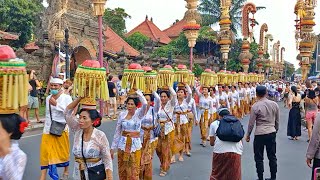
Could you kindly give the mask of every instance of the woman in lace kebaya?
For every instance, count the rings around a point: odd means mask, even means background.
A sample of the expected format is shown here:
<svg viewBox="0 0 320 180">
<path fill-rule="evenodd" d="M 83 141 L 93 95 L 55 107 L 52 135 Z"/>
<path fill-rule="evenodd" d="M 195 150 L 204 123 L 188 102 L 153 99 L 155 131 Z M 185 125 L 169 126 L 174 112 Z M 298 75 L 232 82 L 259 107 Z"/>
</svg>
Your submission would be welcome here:
<svg viewBox="0 0 320 180">
<path fill-rule="evenodd" d="M 114 151 L 117 151 L 118 157 L 118 172 L 120 180 L 139 180 L 142 144 L 140 136 L 141 126 L 141 122 L 146 113 L 147 106 L 147 102 L 141 91 L 135 91 L 138 97 L 134 97 L 129 94 L 126 102 L 127 110 L 119 114 L 118 120 L 111 148 L 111 153 L 113 157 Z M 142 107 L 138 109 L 139 101 L 141 101 Z"/>
<path fill-rule="evenodd" d="M 158 144 L 156 150 L 156 152 L 160 160 L 161 165 L 160 166 L 160 176 L 166 176 L 167 172 L 170 168 L 170 162 L 172 155 L 174 136 L 174 125 L 172 120 L 173 112 L 175 106 L 177 101 L 177 97 L 176 93 L 171 86 L 170 88 L 169 86 L 169 91 L 163 89 L 160 94 L 161 102 L 161 107 L 158 114 L 158 123 L 160 123 L 161 128 L 161 132 L 159 137 L 158 140 Z"/>
<path fill-rule="evenodd" d="M 179 83 L 178 85 L 177 98 L 177 102 L 174 108 L 174 111 L 173 120 L 175 124 L 175 133 L 174 150 L 172 156 L 171 162 L 175 162 L 175 154 L 179 153 L 179 157 L 178 159 L 181 163 L 184 159 L 183 158 L 183 151 L 185 151 L 187 155 L 187 156 L 191 156 L 189 145 L 190 141 L 188 127 L 188 111 L 189 107 L 188 106 L 190 102 L 191 98 L 191 94 L 192 92 L 189 86 Z M 186 92 L 186 88 L 187 90 L 189 92 Z"/>
<path fill-rule="evenodd" d="M 140 135 L 142 143 L 141 167 L 140 174 L 140 179 L 147 180 L 151 180 L 152 178 L 152 161 L 155 149 L 157 145 L 158 139 L 158 138 L 154 136 L 154 132 L 153 130 L 155 126 L 156 128 L 157 122 L 157 115 L 160 108 L 160 99 L 159 95 L 155 92 L 151 94 L 145 93 L 145 97 L 147 101 L 148 105 L 147 106 L 147 112 L 145 116 L 143 117 L 141 125 L 141 133 Z"/>
<path fill-rule="evenodd" d="M 202 86 L 202 93 L 200 93 L 199 88 L 196 88 L 196 92 L 200 99 L 199 100 L 200 118 L 200 122 L 196 122 L 201 124 L 200 125 L 201 137 L 201 141 L 200 145 L 204 146 L 205 148 L 208 134 L 207 132 L 209 120 L 212 120 L 213 116 L 212 114 L 213 106 L 212 98 L 209 95 L 209 86 Z"/>
<path fill-rule="evenodd" d="M 69 127 L 74 134 L 74 142 L 72 151 L 75 157 L 75 167 L 73 177 L 74 179 L 83 180 L 89 180 L 90 175 L 88 173 L 88 168 L 91 170 L 95 169 L 105 171 L 106 175 L 105 179 L 109 180 L 113 179 L 112 175 L 113 167 L 109 144 L 108 140 L 104 132 L 97 129 L 95 129 L 101 125 L 101 117 L 97 110 L 95 106 L 83 106 L 79 113 L 79 118 L 75 117 L 72 112 L 78 105 L 81 99 L 79 98 L 67 106 L 66 113 L 66 121 Z"/>
<path fill-rule="evenodd" d="M 1 114 L 0 117 L 0 156 L 0 180 L 22 180 L 27 161 L 27 156 L 19 147 L 18 141 L 21 137 L 24 132 L 24 130 L 29 124 L 20 116 L 16 114 Z"/>
</svg>

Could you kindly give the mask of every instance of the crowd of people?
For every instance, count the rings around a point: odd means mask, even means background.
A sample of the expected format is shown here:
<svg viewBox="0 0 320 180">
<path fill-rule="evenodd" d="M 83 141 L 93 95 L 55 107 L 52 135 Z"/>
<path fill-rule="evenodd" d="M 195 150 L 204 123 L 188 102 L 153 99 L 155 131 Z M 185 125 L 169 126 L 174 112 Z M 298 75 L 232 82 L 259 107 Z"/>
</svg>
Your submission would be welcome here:
<svg viewBox="0 0 320 180">
<path fill-rule="evenodd" d="M 201 139 L 199 141 L 201 146 L 206 147 L 209 140 L 211 146 L 213 146 L 212 172 L 210 177 L 211 180 L 241 180 L 241 156 L 243 151 L 243 140 L 225 140 L 218 132 L 223 120 L 234 123 L 242 120 L 245 116 L 249 116 L 249 124 L 245 135 L 242 138 L 250 143 L 250 136 L 255 126 L 253 147 L 254 146 L 254 159 L 256 163 L 256 171 L 259 180 L 264 179 L 263 157 L 264 147 L 268 155 L 271 177 L 266 179 L 275 180 L 277 174 L 276 135 L 279 128 L 279 108 L 275 101 L 284 100 L 284 106 L 290 109 L 288 119 L 287 134 L 290 140 L 298 140 L 301 135 L 301 123 L 305 118 L 308 136 L 307 164 L 314 169 L 320 167 L 320 152 L 318 150 L 320 145 L 320 118 L 316 119 L 319 106 L 320 84 L 316 82 L 290 83 L 291 82 L 267 81 L 263 83 L 241 82 L 233 85 L 219 84 L 214 86 L 202 86 L 197 79 L 193 87 L 183 83 L 177 83 L 171 87 L 159 89 L 153 92 L 134 91 L 121 87 L 122 76 L 115 78 L 113 76 L 108 76 L 109 101 L 105 102 L 105 117 L 118 121 L 110 147 L 109 141 L 103 131 L 96 128 L 100 126 L 103 116 L 96 110 L 96 107 L 79 105 L 81 98 L 71 99 L 72 81 L 64 79 L 63 75 L 60 78 L 51 78 L 50 83 L 48 84 L 50 95 L 46 96 L 46 113 L 40 151 L 41 180 L 45 180 L 48 173 L 52 179 L 69 179 L 70 150 L 69 133 L 74 133 L 72 152 L 75 158 L 75 167 L 72 176 L 74 179 L 113 179 L 113 159 L 116 152 L 118 157 L 118 173 L 120 180 L 129 179 L 152 179 L 153 165 L 152 160 L 156 153 L 160 161 L 160 176 L 165 177 L 170 169 L 170 165 L 178 161 L 181 163 L 192 156 L 192 130 L 195 126 L 199 126 Z M 29 104 L 27 108 L 21 108 L 20 115 L 0 115 L 0 134 L 5 134 L 2 138 L 3 142 L 0 149 L 0 179 L 9 179 L 5 177 L 15 177 L 10 179 L 22 179 L 27 157 L 20 149 L 16 140 L 20 140 L 27 123 L 28 114 L 25 109 L 34 109 L 37 115 L 38 110 L 37 87 L 40 85 L 33 71 L 29 72 L 30 82 Z M 61 124 L 61 130 L 52 129 L 52 124 Z M 63 175 L 59 175 L 57 167 L 64 167 Z M 7 141 L 3 140 L 3 137 L 10 137 L 9 145 Z M 113 110 L 112 116 L 110 116 L 111 106 Z M 18 164 L 18 171 L 13 164 Z M 7 119 L 13 119 L 7 123 Z M 11 147 L 10 152 L 7 147 Z M 36 114 L 37 120 L 40 121 Z"/>
</svg>

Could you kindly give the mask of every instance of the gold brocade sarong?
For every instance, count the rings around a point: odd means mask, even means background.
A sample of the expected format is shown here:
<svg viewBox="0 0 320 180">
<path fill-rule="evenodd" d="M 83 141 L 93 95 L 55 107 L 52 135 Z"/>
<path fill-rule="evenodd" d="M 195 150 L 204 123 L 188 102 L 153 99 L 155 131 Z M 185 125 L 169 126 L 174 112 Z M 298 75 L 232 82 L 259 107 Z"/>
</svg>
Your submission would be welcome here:
<svg viewBox="0 0 320 180">
<path fill-rule="evenodd" d="M 141 150 L 138 150 L 129 154 L 129 157 L 127 161 L 124 161 L 126 154 L 126 152 L 119 149 L 118 150 L 118 168 L 119 180 L 139 180 L 140 166 L 141 154 Z"/>
<path fill-rule="evenodd" d="M 250 101 L 246 101 L 245 99 L 244 103 L 244 107 L 245 115 L 249 114 L 250 112 Z"/>
<path fill-rule="evenodd" d="M 240 119 L 241 118 L 243 118 L 245 114 L 245 100 L 240 100 L 240 107 L 238 109 Z"/>
<path fill-rule="evenodd" d="M 142 147 L 141 165 L 140 172 L 140 179 L 143 180 L 152 180 L 153 168 L 152 162 L 153 156 L 155 149 L 157 146 L 158 140 L 154 140 L 151 144 L 149 140 L 149 145 L 147 146 L 143 145 L 145 144 L 145 140 Z M 150 162 L 149 163 L 145 163 L 148 161 L 145 161 L 143 156 L 144 152 L 145 151 L 146 151 L 150 152 L 151 156 Z M 147 150 L 145 149 L 148 148 Z"/>
<path fill-rule="evenodd" d="M 189 112 L 188 115 L 189 120 L 188 125 L 188 129 L 189 143 L 189 148 L 191 151 L 192 145 L 191 147 L 192 133 L 194 121 L 195 114 L 194 116 L 193 113 Z"/>
<path fill-rule="evenodd" d="M 172 149 L 172 155 L 174 155 L 184 150 L 185 144 L 185 139 L 187 134 L 187 130 L 186 125 L 180 125 L 180 119 L 181 115 L 187 116 L 188 112 L 177 112 L 175 113 L 176 115 L 175 132 L 174 143 Z"/>
<path fill-rule="evenodd" d="M 232 115 L 238 118 L 240 118 L 239 115 L 238 110 L 238 106 L 236 105 L 231 108 Z"/>
<path fill-rule="evenodd" d="M 132 132 L 124 131 L 121 133 L 123 134 L 121 135 L 126 137 L 126 144 L 123 159 L 124 157 L 123 161 L 129 161 L 131 151 L 132 143 L 132 138 L 140 138 L 140 132 Z"/>
<path fill-rule="evenodd" d="M 208 109 L 205 109 L 204 113 L 201 115 L 200 122 L 201 140 L 202 139 L 204 141 L 206 141 L 207 137 L 207 133 L 209 113 Z"/>
<path fill-rule="evenodd" d="M 172 154 L 171 150 L 173 145 L 174 135 L 175 135 L 174 131 L 169 132 L 166 136 L 164 132 L 165 126 L 165 122 L 160 122 L 161 128 L 161 133 L 159 138 L 158 139 L 158 143 L 156 149 L 156 153 L 159 158 L 161 164 L 160 167 L 160 171 L 162 171 L 166 172 L 170 169 L 170 165 Z"/>
<path fill-rule="evenodd" d="M 210 127 L 211 123 L 218 119 L 218 116 L 217 112 L 216 112 L 212 114 L 208 121 L 208 127 Z"/>
</svg>

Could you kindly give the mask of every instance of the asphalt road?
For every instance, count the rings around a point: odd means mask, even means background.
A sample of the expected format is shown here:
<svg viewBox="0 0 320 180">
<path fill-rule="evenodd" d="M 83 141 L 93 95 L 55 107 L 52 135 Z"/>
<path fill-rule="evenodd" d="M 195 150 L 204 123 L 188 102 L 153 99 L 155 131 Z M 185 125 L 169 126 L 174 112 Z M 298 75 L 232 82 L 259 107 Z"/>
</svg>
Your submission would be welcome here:
<svg viewBox="0 0 320 180">
<path fill-rule="evenodd" d="M 311 171 L 307 166 L 305 162 L 305 154 L 307 146 L 307 136 L 306 131 L 302 131 L 302 136 L 299 141 L 292 141 L 288 140 L 286 133 L 288 114 L 288 110 L 283 108 L 283 104 L 280 103 L 281 108 L 280 129 L 277 135 L 277 147 L 278 169 L 278 180 L 310 180 L 311 174 L 310 176 Z M 206 149 L 199 145 L 200 137 L 199 127 L 195 127 L 193 131 L 192 148 L 192 157 L 184 157 L 185 161 L 181 163 L 179 162 L 172 165 L 170 170 L 166 177 L 159 177 L 159 158 L 154 154 L 153 166 L 154 166 L 153 178 L 156 180 L 208 180 L 211 172 L 212 151 L 212 147 L 207 146 Z M 39 152 L 41 140 L 41 130 L 28 132 L 26 133 L 20 143 L 21 148 L 28 155 L 28 161 L 24 177 L 25 180 L 34 180 L 39 179 L 40 172 L 39 159 Z M 244 142 L 244 152 L 242 156 L 242 174 L 243 180 L 256 180 L 255 165 L 253 157 L 253 140 L 250 143 Z M 116 121 L 107 121 L 98 128 L 105 132 L 111 144 L 116 123 Z M 270 176 L 267 158 L 265 152 L 265 177 L 270 177 Z M 117 160 L 114 158 L 114 179 L 118 180 L 117 171 Z M 73 167 L 73 156 L 71 156 L 70 173 L 70 177 L 72 177 Z M 248 117 L 245 117 L 242 121 L 246 131 L 247 129 Z M 71 134 L 70 138 L 71 148 L 73 143 L 73 137 Z"/>
</svg>

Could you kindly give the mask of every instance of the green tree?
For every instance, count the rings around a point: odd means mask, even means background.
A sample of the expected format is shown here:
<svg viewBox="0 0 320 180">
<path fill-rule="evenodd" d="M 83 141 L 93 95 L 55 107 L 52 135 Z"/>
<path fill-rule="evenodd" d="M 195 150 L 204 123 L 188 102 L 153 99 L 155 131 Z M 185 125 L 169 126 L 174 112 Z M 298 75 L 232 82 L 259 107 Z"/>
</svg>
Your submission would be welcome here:
<svg viewBox="0 0 320 180">
<path fill-rule="evenodd" d="M 34 31 L 35 25 L 39 19 L 38 15 L 43 9 L 42 0 L 0 0 L 0 30 L 8 32 L 12 32 L 20 34 L 19 40 L 13 41 L 11 45 L 16 48 L 23 47 L 31 40 Z"/>
<path fill-rule="evenodd" d="M 194 64 L 193 70 L 193 74 L 194 73 L 196 77 L 200 77 L 202 73 L 203 71 L 204 73 L 204 69 L 198 64 Z"/>
<path fill-rule="evenodd" d="M 149 41 L 149 38 L 141 33 L 140 32 L 136 32 L 126 38 L 125 39 L 127 42 L 129 44 L 134 48 L 138 50 L 142 50 L 144 48 L 145 44 L 145 43 Z"/>
<path fill-rule="evenodd" d="M 256 64 L 257 64 L 256 60 L 257 60 L 259 56 L 258 53 L 259 46 L 256 42 L 252 42 L 251 44 L 250 42 L 250 50 L 249 50 L 250 52 L 253 56 L 250 62 L 249 67 L 249 72 L 255 72 L 256 68 Z"/>
<path fill-rule="evenodd" d="M 220 19 L 221 13 L 220 4 L 221 0 L 200 0 L 200 4 L 198 8 L 202 17 L 202 25 L 205 26 L 209 26 L 218 23 Z M 232 1 L 229 14 L 230 14 L 230 18 L 232 22 L 231 27 L 231 29 L 236 35 L 238 30 L 241 28 L 242 22 L 241 24 L 242 18 L 242 9 L 247 0 L 232 0 Z M 263 9 L 266 7 L 257 7 L 257 10 Z"/>
<path fill-rule="evenodd" d="M 240 57 L 239 56 L 241 52 L 242 40 L 240 39 L 236 39 L 235 43 L 231 45 L 229 56 L 229 59 L 227 63 L 227 70 L 239 72 L 237 71 L 241 71 L 242 67 L 241 63 L 238 57 Z M 222 65 L 223 67 L 223 63 L 219 63 Z"/>
<path fill-rule="evenodd" d="M 127 18 L 131 18 L 131 16 L 125 12 L 125 9 L 119 7 L 114 9 L 107 8 L 104 14 L 103 18 L 103 22 L 109 26 L 120 36 L 123 37 L 126 32 L 126 26 L 125 21 Z"/>
</svg>

